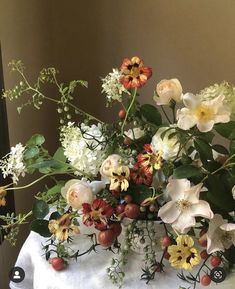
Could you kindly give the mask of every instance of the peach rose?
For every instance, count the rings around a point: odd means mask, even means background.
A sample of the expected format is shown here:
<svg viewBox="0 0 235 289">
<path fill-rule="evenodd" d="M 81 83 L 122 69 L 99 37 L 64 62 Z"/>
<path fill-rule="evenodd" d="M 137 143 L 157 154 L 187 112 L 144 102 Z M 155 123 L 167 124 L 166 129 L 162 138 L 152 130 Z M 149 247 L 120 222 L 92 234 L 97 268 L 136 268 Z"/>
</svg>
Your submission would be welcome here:
<svg viewBox="0 0 235 289">
<path fill-rule="evenodd" d="M 100 173 L 103 179 L 108 180 L 112 177 L 112 171 L 119 167 L 120 163 L 120 162 L 122 158 L 120 155 L 116 154 L 113 154 L 107 157 L 103 162 L 100 169 Z"/>
<path fill-rule="evenodd" d="M 72 208 L 77 209 L 81 209 L 83 203 L 92 203 L 94 196 L 92 189 L 92 188 L 87 182 L 80 180 L 70 180 L 64 185 L 66 186 L 62 188 L 61 193 L 65 198 L 67 200 L 67 204 L 71 206 Z"/>
<path fill-rule="evenodd" d="M 168 80 L 162 80 L 158 83 L 156 88 L 157 96 L 154 96 L 154 100 L 156 101 L 157 105 L 167 105 L 169 104 L 171 100 L 173 100 L 178 103 L 179 102 L 181 101 L 182 95 L 182 88 L 181 84 L 178 79 L 172 79 Z"/>
</svg>

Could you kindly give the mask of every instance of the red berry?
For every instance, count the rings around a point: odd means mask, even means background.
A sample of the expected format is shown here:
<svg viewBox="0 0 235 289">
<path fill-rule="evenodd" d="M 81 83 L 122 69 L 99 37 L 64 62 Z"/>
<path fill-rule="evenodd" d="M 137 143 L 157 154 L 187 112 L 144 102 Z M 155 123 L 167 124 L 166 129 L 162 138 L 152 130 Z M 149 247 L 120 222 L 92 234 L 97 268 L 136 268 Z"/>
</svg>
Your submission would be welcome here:
<svg viewBox="0 0 235 289">
<path fill-rule="evenodd" d="M 126 144 L 128 146 L 132 144 L 132 140 L 128 137 L 125 137 L 123 142 L 125 146 Z"/>
<path fill-rule="evenodd" d="M 203 275 L 201 278 L 201 283 L 203 286 L 207 286 L 210 285 L 211 281 L 211 279 L 209 275 Z"/>
<path fill-rule="evenodd" d="M 131 195 L 126 195 L 124 198 L 124 199 L 127 204 L 132 202 L 133 199 Z"/>
<path fill-rule="evenodd" d="M 126 111 L 123 109 L 121 109 L 118 114 L 118 115 L 120 119 L 124 119 L 126 115 Z"/>
<path fill-rule="evenodd" d="M 198 241 L 199 243 L 202 247 L 206 247 L 207 245 L 207 235 L 205 234 L 201 236 Z"/>
<path fill-rule="evenodd" d="M 125 207 L 125 212 L 124 210 L 126 217 L 127 217 L 131 219 L 137 219 L 140 214 L 140 208 L 137 204 L 129 203 L 131 204 L 127 204 Z"/>
<path fill-rule="evenodd" d="M 202 259 L 207 259 L 209 255 L 208 254 L 206 250 L 204 250 L 200 252 L 200 255 Z"/>
<path fill-rule="evenodd" d="M 66 265 L 63 258 L 57 257 L 53 257 L 55 258 L 51 258 L 50 257 L 49 262 L 56 271 L 60 271 L 64 269 Z"/>
<path fill-rule="evenodd" d="M 220 265 L 222 261 L 220 257 L 216 256 L 212 256 L 210 260 L 211 265 L 214 267 L 216 267 Z"/>
<path fill-rule="evenodd" d="M 118 215 L 123 213 L 125 209 L 125 206 L 127 205 L 123 204 L 119 204 L 118 206 L 117 204 L 116 211 L 117 216 Z"/>
<path fill-rule="evenodd" d="M 122 227 L 120 223 L 115 223 L 111 225 L 110 228 L 114 233 L 116 238 L 117 237 L 121 234 L 122 231 Z"/>
<path fill-rule="evenodd" d="M 99 232 L 98 237 L 98 242 L 99 242 L 101 246 L 107 247 L 111 246 L 114 241 L 116 237 L 114 232 L 112 231 L 114 230 L 107 229 L 109 230 L 101 231 Z"/>
<path fill-rule="evenodd" d="M 168 247 L 171 243 L 171 241 L 169 237 L 167 236 L 165 236 L 161 238 L 161 243 L 163 247 Z"/>
</svg>

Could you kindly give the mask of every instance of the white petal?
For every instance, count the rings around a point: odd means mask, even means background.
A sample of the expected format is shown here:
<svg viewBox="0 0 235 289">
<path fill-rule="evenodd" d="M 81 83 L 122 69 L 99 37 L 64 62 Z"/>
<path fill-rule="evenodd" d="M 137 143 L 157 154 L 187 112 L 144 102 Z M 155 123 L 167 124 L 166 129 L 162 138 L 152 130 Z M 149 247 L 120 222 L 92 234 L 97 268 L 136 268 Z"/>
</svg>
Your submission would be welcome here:
<svg viewBox="0 0 235 289">
<path fill-rule="evenodd" d="M 235 230 L 235 224 L 233 223 L 226 223 L 222 225 L 221 224 L 220 229 L 227 231 L 231 231 Z"/>
<path fill-rule="evenodd" d="M 216 230 L 217 235 L 216 233 L 213 238 L 209 238 L 209 237 L 207 233 L 207 250 L 208 254 L 215 253 L 213 252 L 220 251 L 224 251 L 224 247 L 221 241 L 222 235 L 223 234 L 220 234 L 219 230 Z"/>
<path fill-rule="evenodd" d="M 157 105 L 168 105 L 171 99 L 171 97 L 169 96 L 162 97 L 154 96 L 153 98 Z"/>
<path fill-rule="evenodd" d="M 190 213 L 186 210 L 185 212 L 181 213 L 181 215 L 179 217 L 172 225 L 173 228 L 182 234 L 184 234 L 188 232 L 191 227 L 195 226 L 196 222 L 194 217 L 192 217 Z"/>
<path fill-rule="evenodd" d="M 169 182 L 166 188 L 166 192 L 171 198 L 171 199 L 176 201 L 183 198 L 184 197 L 184 193 L 185 191 L 190 189 L 190 181 L 186 179 L 174 179 L 170 178 L 169 181 Z"/>
<path fill-rule="evenodd" d="M 230 113 L 226 111 L 224 112 L 218 113 L 215 117 L 214 121 L 216 122 L 214 123 L 226 123 L 230 121 Z"/>
<path fill-rule="evenodd" d="M 191 212 L 194 217 L 200 216 L 205 218 L 212 219 L 214 215 L 210 207 L 209 203 L 203 200 L 198 200 L 200 201 L 196 204 L 193 204 L 190 209 Z"/>
<path fill-rule="evenodd" d="M 163 206 L 159 209 L 158 215 L 162 220 L 163 222 L 167 223 L 171 223 L 175 221 L 179 216 L 181 212 L 180 211 L 177 207 L 175 202 L 173 201 L 169 201 Z"/>
<path fill-rule="evenodd" d="M 197 127 L 199 130 L 199 131 L 203 132 L 207 132 L 212 130 L 213 127 L 215 122 L 214 120 L 209 120 L 211 121 L 208 121 L 204 122 L 206 121 L 197 122 Z"/>
<path fill-rule="evenodd" d="M 190 109 L 194 109 L 200 102 L 200 100 L 201 100 L 199 95 L 195 95 L 191 93 L 186 93 L 185 95 L 184 93 L 182 100 L 183 98 L 183 102 L 186 107 Z"/>
<path fill-rule="evenodd" d="M 93 194 L 96 194 L 106 187 L 106 182 L 104 181 L 94 181 L 89 184 L 92 190 Z"/>
<path fill-rule="evenodd" d="M 200 183 L 198 185 L 191 187 L 188 191 L 187 189 L 184 193 L 184 199 L 186 199 L 192 203 L 195 204 L 193 203 L 198 203 L 199 201 L 199 196 L 203 185 L 204 184 Z"/>
<path fill-rule="evenodd" d="M 177 126 L 182 129 L 185 130 L 187 130 L 191 128 L 197 124 L 197 120 L 196 118 L 191 112 L 188 108 L 182 108 L 182 109 L 177 111 L 177 120 L 178 118 Z"/>
</svg>

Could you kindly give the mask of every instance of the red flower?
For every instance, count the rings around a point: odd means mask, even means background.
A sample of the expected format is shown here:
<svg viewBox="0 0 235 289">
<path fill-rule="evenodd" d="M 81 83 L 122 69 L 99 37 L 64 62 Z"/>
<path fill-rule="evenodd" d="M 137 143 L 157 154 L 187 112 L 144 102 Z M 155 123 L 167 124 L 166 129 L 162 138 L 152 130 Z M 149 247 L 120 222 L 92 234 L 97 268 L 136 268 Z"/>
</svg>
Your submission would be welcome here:
<svg viewBox="0 0 235 289">
<path fill-rule="evenodd" d="M 83 203 L 82 205 L 83 209 L 83 222 L 86 226 L 90 226 L 94 224 L 96 229 L 101 230 L 105 230 L 107 227 L 108 220 L 112 215 L 114 211 L 112 207 L 107 202 L 102 199 L 95 199 L 92 204 L 87 203 Z"/>
<path fill-rule="evenodd" d="M 152 69 L 148 67 L 144 67 L 143 61 L 138 57 L 133 57 L 130 59 L 126 58 L 124 59 L 120 69 L 123 75 L 121 78 L 121 82 L 126 89 L 142 87 L 151 76 L 152 74 Z"/>
<path fill-rule="evenodd" d="M 153 177 L 151 173 L 138 165 L 138 163 L 136 163 L 130 171 L 131 171 L 130 176 L 134 183 L 138 185 L 143 184 L 150 186 L 152 183 Z"/>
<path fill-rule="evenodd" d="M 150 144 L 146 144 L 145 143 L 144 148 L 145 153 L 137 155 L 137 162 L 140 167 L 146 172 L 144 173 L 148 172 L 152 174 L 153 173 L 153 169 L 158 170 L 161 168 L 162 164 L 162 158 L 160 152 L 159 152 L 156 154 L 154 153 L 151 145 Z"/>
</svg>

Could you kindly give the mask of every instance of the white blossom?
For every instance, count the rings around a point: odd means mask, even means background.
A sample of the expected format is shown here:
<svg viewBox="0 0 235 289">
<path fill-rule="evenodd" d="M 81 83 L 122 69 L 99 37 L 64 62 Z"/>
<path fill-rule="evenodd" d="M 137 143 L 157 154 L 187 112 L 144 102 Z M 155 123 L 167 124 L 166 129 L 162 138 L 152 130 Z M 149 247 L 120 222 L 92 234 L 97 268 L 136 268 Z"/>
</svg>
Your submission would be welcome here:
<svg viewBox="0 0 235 289">
<path fill-rule="evenodd" d="M 122 94 L 125 93 L 129 94 L 129 93 L 124 87 L 121 83 L 120 80 L 121 76 L 121 72 L 117 69 L 113 69 L 113 72 L 109 73 L 106 77 L 102 79 L 103 84 L 102 85 L 102 92 L 104 92 L 106 94 L 107 98 L 109 101 L 116 100 L 120 102 L 122 101 Z"/>
<path fill-rule="evenodd" d="M 15 146 L 16 147 L 11 147 L 11 149 L 10 153 L 5 156 L 1 161 L 0 159 L 0 168 L 5 179 L 7 176 L 11 176 L 12 180 L 14 184 L 17 184 L 20 176 L 24 177 L 27 170 L 24 163 L 23 159 L 23 155 L 25 148 L 21 143 L 20 143 Z"/>
<path fill-rule="evenodd" d="M 141 128 L 137 127 L 135 128 L 129 129 L 129 130 L 124 132 L 124 135 L 131 139 L 132 140 L 136 140 L 144 136 L 145 132 Z"/>
<path fill-rule="evenodd" d="M 67 158 L 73 167 L 78 170 L 75 173 L 78 175 L 82 175 L 84 174 L 96 176 L 102 163 L 105 158 L 105 138 L 102 133 L 100 124 L 88 126 L 82 123 L 80 128 L 72 123 L 69 123 L 67 127 L 63 127 L 61 133 L 62 140 L 61 142 L 64 149 L 64 153 Z"/>
</svg>

